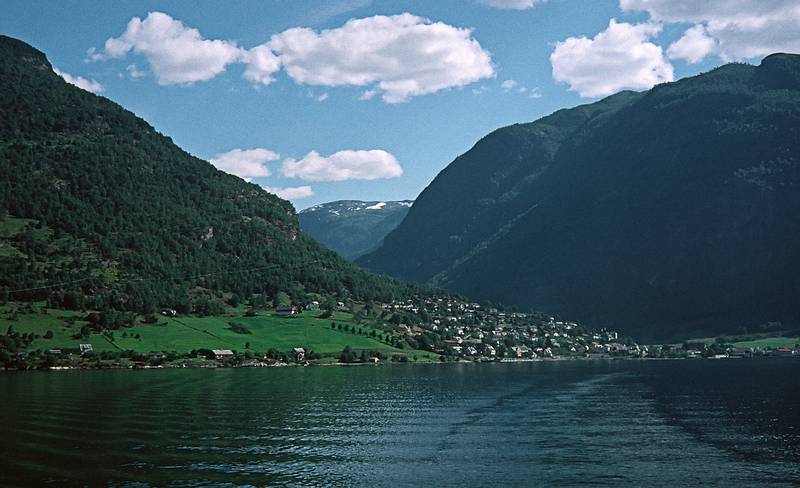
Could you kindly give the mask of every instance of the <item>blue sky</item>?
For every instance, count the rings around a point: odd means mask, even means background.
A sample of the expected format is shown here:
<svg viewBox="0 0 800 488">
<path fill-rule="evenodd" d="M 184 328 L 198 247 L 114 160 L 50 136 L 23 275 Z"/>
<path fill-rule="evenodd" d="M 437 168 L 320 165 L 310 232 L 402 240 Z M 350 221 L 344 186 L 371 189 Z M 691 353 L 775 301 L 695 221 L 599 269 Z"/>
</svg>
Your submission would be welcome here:
<svg viewBox="0 0 800 488">
<path fill-rule="evenodd" d="M 770 51 L 800 51 L 800 14 L 796 2 L 783 0 L 584 0 L 428 0 L 424 1 L 330 0 L 119 2 L 5 0 L 0 7 L 0 33 L 20 38 L 45 52 L 66 79 L 111 99 L 138 114 L 191 153 L 290 198 L 298 209 L 337 199 L 391 200 L 414 198 L 448 163 L 493 129 L 513 123 L 531 121 L 561 108 L 587 103 L 624 88 L 645 89 L 657 83 L 699 73 L 730 60 L 757 61 Z"/>
</svg>

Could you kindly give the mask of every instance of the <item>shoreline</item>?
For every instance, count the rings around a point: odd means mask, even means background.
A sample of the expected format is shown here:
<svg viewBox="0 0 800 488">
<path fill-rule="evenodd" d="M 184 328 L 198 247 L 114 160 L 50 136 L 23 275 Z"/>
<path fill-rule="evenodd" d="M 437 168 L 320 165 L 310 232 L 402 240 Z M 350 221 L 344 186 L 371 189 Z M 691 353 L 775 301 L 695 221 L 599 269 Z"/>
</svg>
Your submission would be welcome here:
<svg viewBox="0 0 800 488">
<path fill-rule="evenodd" d="M 800 358 L 775 356 L 761 356 L 763 357 L 691 358 L 672 357 L 668 358 L 644 357 L 633 358 L 629 357 L 599 357 L 595 358 L 585 357 L 536 358 L 522 359 L 507 359 L 487 361 L 469 361 L 461 360 L 457 361 L 401 362 L 385 362 L 375 363 L 371 362 L 345 363 L 338 362 L 322 363 L 265 363 L 240 365 L 209 364 L 186 366 L 188 365 L 154 365 L 136 366 L 110 365 L 98 367 L 68 366 L 55 366 L 47 368 L 15 369 L 0 369 L 0 373 L 55 372 L 90 371 L 148 370 L 205 369 L 213 370 L 226 369 L 296 368 L 301 367 L 363 367 L 367 366 L 378 367 L 382 366 L 437 365 L 471 364 L 478 365 L 538 363 L 576 362 L 638 361 L 691 361 L 708 360 L 717 361 L 727 359 L 731 360 L 744 359 L 752 360 L 767 359 L 800 359 Z"/>
</svg>

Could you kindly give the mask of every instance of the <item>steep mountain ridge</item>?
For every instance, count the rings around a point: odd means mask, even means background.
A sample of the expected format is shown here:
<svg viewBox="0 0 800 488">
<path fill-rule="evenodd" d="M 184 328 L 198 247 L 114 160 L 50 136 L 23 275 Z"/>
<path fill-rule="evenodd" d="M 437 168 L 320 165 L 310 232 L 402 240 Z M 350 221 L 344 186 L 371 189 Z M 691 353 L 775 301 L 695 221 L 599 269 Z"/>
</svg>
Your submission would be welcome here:
<svg viewBox="0 0 800 488">
<path fill-rule="evenodd" d="M 623 92 L 596 103 L 561 111 L 529 124 L 514 125 L 494 131 L 444 169 L 418 199 L 402 224 L 385 238 L 384 246 L 357 262 L 402 278 L 438 284 L 466 295 L 561 313 L 596 326 L 615 326 L 641 337 L 665 338 L 700 333 L 730 332 L 768 321 L 797 321 L 800 317 L 800 251 L 793 243 L 800 235 L 800 78 L 800 55 L 775 54 L 764 59 L 758 67 L 736 63 L 640 93 Z"/>
</svg>

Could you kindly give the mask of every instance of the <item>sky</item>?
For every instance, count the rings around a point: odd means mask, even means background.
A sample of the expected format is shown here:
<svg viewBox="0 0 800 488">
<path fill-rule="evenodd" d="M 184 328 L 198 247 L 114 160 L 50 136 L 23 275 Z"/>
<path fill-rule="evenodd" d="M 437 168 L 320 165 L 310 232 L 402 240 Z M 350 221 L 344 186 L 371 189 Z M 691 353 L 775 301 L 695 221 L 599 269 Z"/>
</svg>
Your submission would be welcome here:
<svg viewBox="0 0 800 488">
<path fill-rule="evenodd" d="M 0 33 L 21 39 L 43 51 L 64 80 L 119 103 L 143 118 L 190 153 L 292 201 L 297 209 L 339 199 L 380 200 L 414 199 L 442 169 L 491 131 L 506 125 L 533 121 L 558 109 L 589 103 L 623 89 L 643 90 L 733 61 L 754 63 L 772 52 L 800 52 L 800 3 L 795 0 L 284 0 L 135 2 L 4 0 L 0 6 Z"/>
</svg>

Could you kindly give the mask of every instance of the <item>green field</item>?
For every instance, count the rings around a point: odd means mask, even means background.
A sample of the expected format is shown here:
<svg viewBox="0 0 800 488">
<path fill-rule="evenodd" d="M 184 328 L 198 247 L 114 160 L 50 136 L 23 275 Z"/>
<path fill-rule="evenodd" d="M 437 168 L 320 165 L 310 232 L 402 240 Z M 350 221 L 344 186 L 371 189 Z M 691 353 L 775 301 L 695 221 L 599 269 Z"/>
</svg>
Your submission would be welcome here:
<svg viewBox="0 0 800 488">
<path fill-rule="evenodd" d="M 73 340 L 72 335 L 79 331 L 86 323 L 78 319 L 87 315 L 83 313 L 34 307 L 34 314 L 20 309 L 15 315 L 14 311 L 19 309 L 14 305 L 0 307 L 0 334 L 5 334 L 9 327 L 13 327 L 19 333 L 32 333 L 44 336 L 47 331 L 53 331 L 53 339 L 40 338 L 35 340 L 28 349 L 77 348 L 80 343 L 91 343 L 99 351 L 116 349 L 99 335 L 87 340 Z M 71 325 L 66 321 L 70 319 L 75 319 L 75 323 Z"/>
<path fill-rule="evenodd" d="M 794 348 L 795 344 L 800 344 L 800 337 L 769 337 L 746 341 L 733 342 L 732 344 L 736 347 L 751 348 L 749 347 L 760 348 L 779 348 L 783 347 Z"/>
<path fill-rule="evenodd" d="M 246 317 L 233 311 L 230 315 L 214 317 L 159 317 L 159 323 L 150 325 L 143 324 L 115 330 L 112 337 L 93 333 L 89 338 L 77 339 L 72 338 L 86 323 L 81 320 L 87 313 L 33 307 L 34 313 L 19 311 L 12 320 L 14 305 L 0 307 L 0 333 L 4 333 L 10 325 L 19 333 L 33 333 L 42 336 L 32 342 L 28 350 L 37 350 L 77 348 L 82 343 L 90 343 L 96 352 L 132 350 L 136 352 L 165 351 L 188 352 L 195 349 L 228 349 L 243 352 L 247 342 L 253 351 L 264 352 L 272 348 L 283 352 L 299 346 L 323 354 L 338 353 L 347 346 L 357 350 L 364 349 L 374 349 L 390 354 L 416 355 L 420 359 L 435 359 L 432 353 L 421 351 L 401 350 L 368 336 L 374 329 L 367 325 L 359 325 L 366 335 L 360 335 L 331 328 L 331 322 L 352 326 L 352 314 L 338 312 L 331 318 L 319 319 L 320 312 L 305 312 L 301 315 L 292 317 L 279 317 L 267 311 L 253 317 Z M 240 334 L 230 329 L 229 322 L 235 322 L 250 330 L 251 334 Z M 48 331 L 52 331 L 53 339 L 47 339 L 43 337 Z M 76 319 L 72 325 L 67 322 L 69 318 Z"/>
<path fill-rule="evenodd" d="M 765 337 L 747 340 L 737 340 L 733 338 L 726 342 L 735 347 L 748 348 L 778 348 L 785 347 L 794 348 L 795 344 L 800 344 L 800 337 L 795 337 L 777 336 L 775 337 Z M 688 340 L 691 343 L 703 343 L 710 345 L 716 343 L 716 338 L 701 338 Z M 680 347 L 683 343 L 674 343 L 675 346 Z"/>
</svg>

